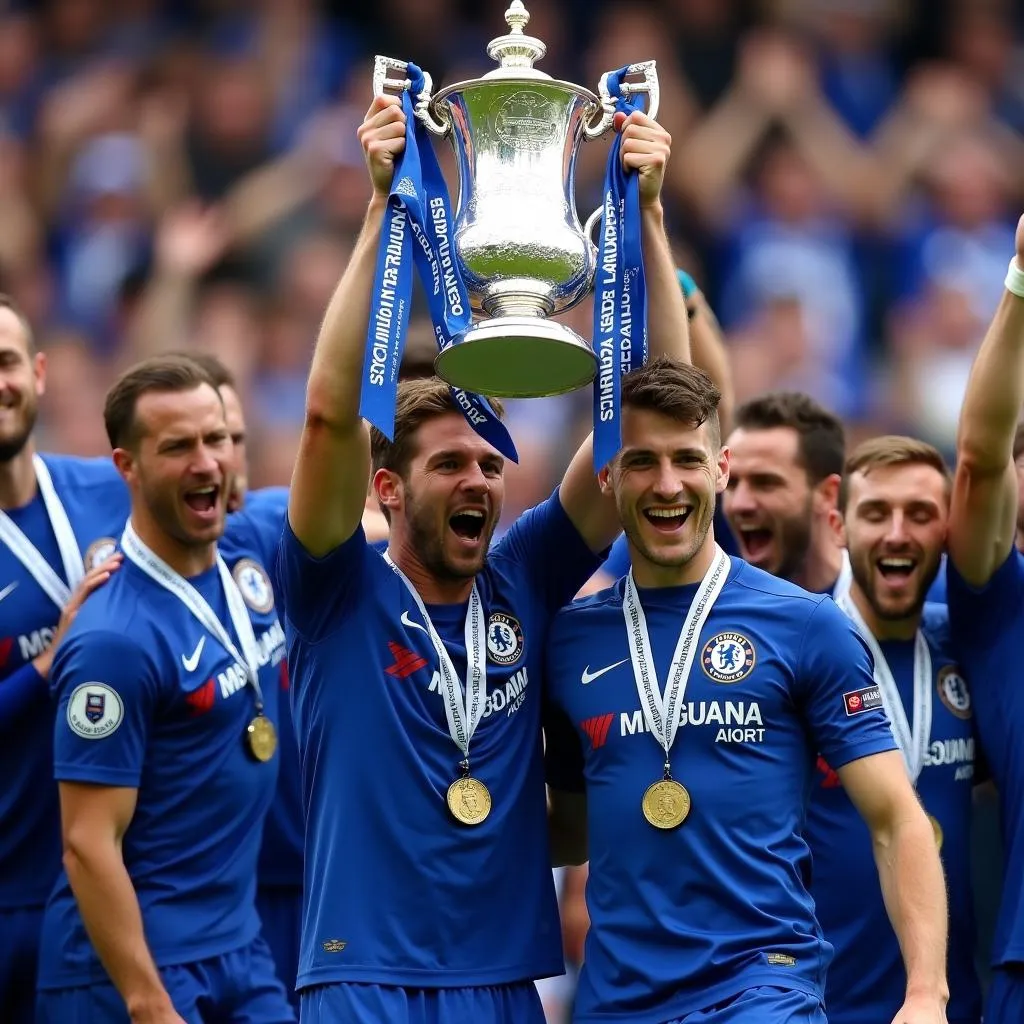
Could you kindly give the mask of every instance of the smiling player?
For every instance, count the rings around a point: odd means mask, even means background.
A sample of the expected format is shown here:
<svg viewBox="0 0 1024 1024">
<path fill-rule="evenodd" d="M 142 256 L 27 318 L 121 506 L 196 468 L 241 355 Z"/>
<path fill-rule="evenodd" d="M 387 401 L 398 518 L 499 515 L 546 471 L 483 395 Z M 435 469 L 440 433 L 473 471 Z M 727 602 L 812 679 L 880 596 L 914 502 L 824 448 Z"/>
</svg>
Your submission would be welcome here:
<svg viewBox="0 0 1024 1024">
<path fill-rule="evenodd" d="M 719 395 L 704 373 L 660 359 L 623 378 L 623 448 L 599 480 L 614 498 L 631 548 L 632 571 L 614 587 L 560 611 L 548 637 L 546 681 L 552 702 L 547 735 L 548 774 L 561 851 L 591 861 L 586 897 L 591 919 L 574 1018 L 580 1024 L 615 1019 L 642 1024 L 824 1024 L 823 987 L 831 947 L 823 940 L 808 887 L 809 851 L 801 833 L 818 750 L 826 753 L 870 830 L 889 911 L 911 975 L 897 1024 L 942 1024 L 945 999 L 946 896 L 932 829 L 907 779 L 870 673 L 868 655 L 846 616 L 825 596 L 809 594 L 720 551 L 711 528 L 715 499 L 728 483 L 728 450 L 721 448 L 716 410 Z"/>
<path fill-rule="evenodd" d="M 854 576 L 848 595 L 839 597 L 840 607 L 850 615 L 872 651 L 875 677 L 910 777 L 932 821 L 947 880 L 949 905 L 948 1024 L 979 1024 L 982 996 L 974 968 L 974 928 L 970 842 L 975 746 L 970 691 L 952 656 L 947 607 L 924 601 L 939 567 L 947 530 L 951 476 L 939 451 L 913 438 L 885 436 L 862 443 L 847 460 L 839 498 L 839 514 Z M 891 1020 L 903 1001 L 906 985 L 897 939 L 889 923 L 871 856 L 871 838 L 835 773 L 823 758 L 812 794 L 805 834 L 814 862 L 812 893 L 825 937 L 836 949 L 828 974 L 826 1002 L 830 1024 L 865 1024 Z"/>
<path fill-rule="evenodd" d="M 157 357 L 128 370 L 108 393 L 104 414 L 116 464 L 132 495 L 131 517 L 120 542 L 126 562 L 112 580 L 83 607 L 55 658 L 52 682 L 57 707 L 54 767 L 60 790 L 65 867 L 44 915 L 38 1020 L 43 1024 L 80 1020 L 108 1024 L 139 1021 L 173 1024 L 211 1019 L 283 1024 L 295 1019 L 258 926 L 254 882 L 264 816 L 274 795 L 276 779 L 277 676 L 285 644 L 268 575 L 260 563 L 260 541 L 241 512 L 231 517 L 231 534 L 223 543 L 233 455 L 221 399 L 208 376 L 190 358 Z"/>
</svg>

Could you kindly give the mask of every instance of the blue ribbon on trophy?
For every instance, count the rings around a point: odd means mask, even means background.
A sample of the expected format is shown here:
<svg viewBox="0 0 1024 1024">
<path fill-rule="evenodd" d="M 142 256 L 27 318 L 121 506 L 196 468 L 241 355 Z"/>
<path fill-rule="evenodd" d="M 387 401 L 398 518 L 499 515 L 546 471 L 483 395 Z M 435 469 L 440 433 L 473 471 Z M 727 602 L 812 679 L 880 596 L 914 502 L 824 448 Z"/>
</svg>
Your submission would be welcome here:
<svg viewBox="0 0 1024 1024">
<path fill-rule="evenodd" d="M 419 96 L 426 86 L 422 69 L 410 63 L 407 68 L 410 85 L 402 94 L 402 104 L 406 117 L 406 144 L 395 167 L 385 215 L 374 281 L 359 410 L 360 415 L 392 439 L 398 376 L 407 334 L 415 264 L 423 284 L 439 350 L 447 346 L 453 337 L 467 330 L 472 325 L 468 293 L 453 255 L 452 223 L 448 193 L 429 135 L 415 114 L 413 96 Z M 485 397 L 452 387 L 456 403 L 474 430 L 505 457 L 517 462 L 518 456 L 510 434 Z"/>
<path fill-rule="evenodd" d="M 647 359 L 647 300 L 642 251 L 638 174 L 624 172 L 621 161 L 622 133 L 617 133 L 609 152 L 604 187 L 594 299 L 594 347 L 599 363 L 594 389 L 594 466 L 598 471 L 613 459 L 621 446 L 621 425 L 620 406 L 621 376 L 642 365 Z M 615 100 L 616 110 L 628 114 L 642 107 L 639 93 L 622 95 L 621 84 L 630 68 L 625 67 L 607 75 L 608 94 Z"/>
</svg>

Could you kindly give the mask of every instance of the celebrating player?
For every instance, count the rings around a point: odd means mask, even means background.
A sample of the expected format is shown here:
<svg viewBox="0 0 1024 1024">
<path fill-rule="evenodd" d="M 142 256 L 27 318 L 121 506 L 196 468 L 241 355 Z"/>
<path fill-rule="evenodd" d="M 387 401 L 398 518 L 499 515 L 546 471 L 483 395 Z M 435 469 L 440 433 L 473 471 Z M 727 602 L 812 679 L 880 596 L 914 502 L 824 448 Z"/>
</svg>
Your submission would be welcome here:
<svg viewBox="0 0 1024 1024">
<path fill-rule="evenodd" d="M 188 1022 L 214 1017 L 274 1024 L 295 1020 L 260 930 L 254 899 L 261 830 L 276 784 L 277 673 L 285 645 L 269 578 L 259 559 L 260 540 L 242 513 L 232 517 L 231 534 L 222 544 L 233 454 L 221 399 L 207 375 L 189 358 L 163 357 L 146 361 L 124 374 L 108 393 L 104 414 L 116 465 L 131 493 L 131 517 L 120 540 L 126 564 L 82 609 L 57 654 L 51 682 L 56 700 L 55 772 L 60 788 L 65 869 L 44 913 L 38 1018 L 45 1024 L 62 1024 L 70 1020 Z"/>
<path fill-rule="evenodd" d="M 88 594 L 116 569 L 121 556 L 111 554 L 128 514 L 128 493 L 109 461 L 37 454 L 32 437 L 39 399 L 45 388 L 46 356 L 36 351 L 28 323 L 8 298 L 0 297 L 0 572 L 0 727 L 4 733 L 0 748 L 0 935 L 0 1019 L 7 1024 L 30 1024 L 34 1019 L 36 964 L 42 910 L 60 869 L 59 813 L 56 786 L 52 784 L 53 718 L 47 683 L 55 647 Z"/>
<path fill-rule="evenodd" d="M 984 1015 L 986 1024 L 1018 1024 L 1024 1017 L 1024 767 L 1018 735 L 1024 723 L 1024 689 L 1017 677 L 1024 612 L 1024 557 L 1014 546 L 1024 500 L 1024 480 L 1017 477 L 1015 436 L 1024 396 L 1024 217 L 1016 230 L 1016 256 L 1011 260 L 1001 301 L 972 368 L 960 417 L 948 539 L 948 600 L 954 648 L 973 684 L 972 695 L 980 738 L 999 795 L 1005 854 L 1002 902 L 992 948 L 993 978 Z"/>
<path fill-rule="evenodd" d="M 548 639 L 546 680 L 552 701 L 546 750 L 560 852 L 591 861 L 586 897 L 592 921 L 575 1009 L 576 1020 L 625 1019 L 641 1024 L 825 1022 L 822 985 L 830 948 L 822 938 L 808 889 L 809 853 L 801 833 L 817 751 L 826 755 L 871 831 L 881 885 L 910 973 L 897 1024 L 939 1024 L 944 1021 L 946 906 L 941 868 L 932 832 L 894 747 L 863 643 L 831 599 L 807 593 L 720 551 L 711 528 L 715 498 L 727 484 L 729 463 L 718 434 L 717 391 L 703 372 L 660 359 L 623 378 L 623 447 L 599 479 L 616 504 L 631 547 L 632 571 L 612 589 L 575 603 L 557 615 Z"/>
<path fill-rule="evenodd" d="M 909 774 L 931 819 L 945 870 L 949 904 L 949 1024 L 979 1024 L 982 996 L 974 967 L 975 936 L 970 845 L 975 746 L 970 691 L 951 654 L 947 607 L 924 601 L 941 561 L 947 527 L 951 477 L 940 453 L 930 445 L 905 437 L 877 437 L 860 445 L 847 460 L 839 497 L 842 530 L 852 566 L 852 586 L 837 601 L 856 624 L 873 655 L 874 677 Z M 871 856 L 871 839 L 833 769 L 821 758 L 804 833 L 813 856 L 812 888 L 818 919 L 836 954 L 827 974 L 826 1003 L 830 1024 L 855 1024 L 892 1019 L 903 1000 L 906 982 L 897 939 L 889 923 Z"/>
<path fill-rule="evenodd" d="M 361 236 L 325 317 L 308 382 L 306 421 L 290 495 L 289 520 L 279 559 L 307 819 L 304 926 L 298 983 L 304 1020 L 542 1023 L 543 1014 L 532 980 L 564 970 L 546 831 L 538 688 L 544 639 L 550 616 L 582 586 L 619 530 L 613 504 L 601 497 L 594 477 L 591 441 L 583 445 L 554 496 L 521 517 L 488 553 L 503 501 L 503 459 L 467 422 L 447 385 L 436 379 L 405 382 L 399 387 L 393 441 L 374 429 L 372 441 L 358 411 L 373 275 L 395 158 L 404 146 L 405 118 L 395 98 L 376 98 L 359 132 L 375 190 Z M 686 315 L 663 225 L 660 192 L 670 141 L 663 129 L 641 113 L 618 119 L 624 167 L 638 175 L 652 349 L 688 357 Z M 372 459 L 374 493 L 391 521 L 387 560 L 368 546 L 359 524 Z"/>
</svg>

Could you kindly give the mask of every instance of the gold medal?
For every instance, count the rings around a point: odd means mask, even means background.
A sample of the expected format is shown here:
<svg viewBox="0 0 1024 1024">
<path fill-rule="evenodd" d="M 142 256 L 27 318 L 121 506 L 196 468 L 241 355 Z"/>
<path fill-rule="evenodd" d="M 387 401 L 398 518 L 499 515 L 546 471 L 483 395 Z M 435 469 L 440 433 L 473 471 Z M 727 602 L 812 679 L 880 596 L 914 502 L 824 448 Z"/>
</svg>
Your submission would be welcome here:
<svg viewBox="0 0 1024 1024">
<path fill-rule="evenodd" d="M 248 748 L 253 757 L 261 762 L 268 762 L 273 756 L 277 747 L 277 739 L 275 727 L 271 721 L 262 714 L 258 714 L 248 725 L 246 731 L 246 740 Z"/>
<path fill-rule="evenodd" d="M 943 844 L 943 831 L 938 821 L 934 816 L 928 815 L 929 821 L 932 827 L 937 848 L 940 852 Z"/>
<path fill-rule="evenodd" d="M 461 823 L 467 825 L 478 825 L 486 819 L 491 809 L 491 796 L 485 785 L 477 779 L 470 776 L 466 776 L 458 779 L 449 786 L 447 793 L 447 804 L 453 816 Z"/>
<path fill-rule="evenodd" d="M 645 819 L 654 827 L 666 830 L 674 829 L 683 823 L 689 814 L 691 806 L 691 798 L 685 787 L 673 779 L 662 779 L 650 785 L 645 791 L 642 802 L 642 808 Z"/>
</svg>

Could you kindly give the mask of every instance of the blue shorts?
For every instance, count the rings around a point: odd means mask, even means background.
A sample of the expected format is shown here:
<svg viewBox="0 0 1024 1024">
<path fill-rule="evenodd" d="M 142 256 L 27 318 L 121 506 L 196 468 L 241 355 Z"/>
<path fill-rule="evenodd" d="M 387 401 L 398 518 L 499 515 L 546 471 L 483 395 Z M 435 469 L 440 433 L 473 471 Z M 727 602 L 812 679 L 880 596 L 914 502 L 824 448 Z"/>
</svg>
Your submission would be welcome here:
<svg viewBox="0 0 1024 1024">
<path fill-rule="evenodd" d="M 985 1024 L 1020 1024 L 1024 1019 L 1024 970 L 1006 970 L 1002 968 L 995 968 L 993 973 L 983 1017 Z"/>
<path fill-rule="evenodd" d="M 201 1024 L 213 1020 L 229 1020 L 234 1024 L 294 1024 L 296 1019 L 281 983 L 276 976 L 270 951 L 261 937 L 244 947 L 221 956 L 192 963 L 161 968 L 160 974 L 176 1011 L 189 1024 Z M 111 983 L 74 988 L 40 991 L 37 1002 L 37 1024 L 131 1024 L 124 1003 Z"/>
<path fill-rule="evenodd" d="M 305 988 L 301 994 L 300 1021 L 310 1024 L 446 1024 L 545 1024 L 545 1015 L 535 986 L 531 981 L 506 985 L 437 989 L 419 989 L 356 983 L 341 983 Z"/>
<path fill-rule="evenodd" d="M 700 1010 L 666 1022 L 666 1024 L 756 1024 L 828 1024 L 822 1002 L 819 998 L 800 991 L 768 987 L 755 987 L 744 991 L 737 996 L 715 1006 Z"/>
<path fill-rule="evenodd" d="M 0 910 L 0 1020 L 6 1024 L 33 1024 L 34 1017 L 38 951 L 43 907 Z"/>
<path fill-rule="evenodd" d="M 257 909 L 262 925 L 262 934 L 267 943 L 276 966 L 277 975 L 284 985 L 290 1000 L 297 1012 L 299 1004 L 298 996 L 295 990 L 301 932 L 302 885 L 296 887 L 280 886 L 257 887 L 256 901 Z"/>
</svg>

